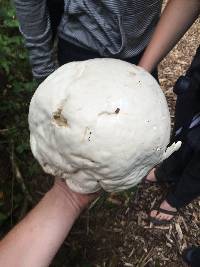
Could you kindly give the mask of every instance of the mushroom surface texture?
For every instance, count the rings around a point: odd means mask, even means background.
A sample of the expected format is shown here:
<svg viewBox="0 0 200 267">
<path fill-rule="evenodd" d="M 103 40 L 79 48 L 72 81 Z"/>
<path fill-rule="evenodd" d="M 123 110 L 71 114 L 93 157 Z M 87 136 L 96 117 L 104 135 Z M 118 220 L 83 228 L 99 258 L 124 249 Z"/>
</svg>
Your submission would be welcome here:
<svg viewBox="0 0 200 267">
<path fill-rule="evenodd" d="M 120 60 L 104 58 L 106 59 L 95 59 L 65 64 L 48 77 L 37 89 L 31 100 L 29 112 L 30 141 L 33 154 L 43 168 L 45 172 L 65 179 L 67 184 L 73 191 L 81 193 L 91 193 L 103 189 L 109 192 L 124 190 L 138 184 L 145 175 L 156 165 L 180 147 L 180 142 L 174 144 L 166 150 L 170 136 L 170 115 L 165 97 L 157 81 L 147 72 L 139 67 Z"/>
</svg>

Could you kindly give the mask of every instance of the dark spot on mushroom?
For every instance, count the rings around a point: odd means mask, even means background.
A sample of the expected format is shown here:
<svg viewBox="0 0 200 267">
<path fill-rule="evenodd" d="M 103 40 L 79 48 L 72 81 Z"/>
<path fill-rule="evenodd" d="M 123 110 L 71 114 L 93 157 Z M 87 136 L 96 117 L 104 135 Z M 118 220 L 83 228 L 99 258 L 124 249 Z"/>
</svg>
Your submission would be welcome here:
<svg viewBox="0 0 200 267">
<path fill-rule="evenodd" d="M 117 108 L 115 111 L 116 115 L 117 114 L 120 112 L 120 108 Z"/>
<path fill-rule="evenodd" d="M 63 127 L 67 127 L 68 125 L 67 119 L 61 114 L 62 110 L 60 107 L 58 110 L 53 113 L 53 120 L 58 126 Z"/>
</svg>

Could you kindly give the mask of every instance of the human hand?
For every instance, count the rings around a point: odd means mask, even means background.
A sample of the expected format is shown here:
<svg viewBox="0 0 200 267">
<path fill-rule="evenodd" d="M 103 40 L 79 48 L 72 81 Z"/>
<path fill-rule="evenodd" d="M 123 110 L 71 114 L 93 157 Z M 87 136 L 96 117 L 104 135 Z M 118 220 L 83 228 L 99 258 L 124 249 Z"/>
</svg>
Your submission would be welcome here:
<svg viewBox="0 0 200 267">
<path fill-rule="evenodd" d="M 83 209 L 87 207 L 93 200 L 99 196 L 100 192 L 89 194 L 83 194 L 75 192 L 70 189 L 67 184 L 63 179 L 57 177 L 56 176 L 55 181 L 53 188 L 56 192 L 57 190 L 57 194 L 62 194 L 65 196 L 66 200 L 69 204 L 69 201 L 73 207 L 74 208 L 80 213 Z"/>
</svg>

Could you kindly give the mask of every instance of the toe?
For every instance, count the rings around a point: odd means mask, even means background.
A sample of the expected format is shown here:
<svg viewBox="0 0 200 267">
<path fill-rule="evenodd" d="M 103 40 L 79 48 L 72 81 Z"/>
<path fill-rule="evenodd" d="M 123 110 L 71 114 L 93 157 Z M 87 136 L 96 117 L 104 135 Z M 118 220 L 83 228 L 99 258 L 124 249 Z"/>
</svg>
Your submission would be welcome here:
<svg viewBox="0 0 200 267">
<path fill-rule="evenodd" d="M 157 210 L 153 210 L 150 212 L 150 216 L 153 218 L 157 218 L 156 217 L 158 213 L 158 211 Z"/>
<path fill-rule="evenodd" d="M 157 219 L 161 221 L 165 221 L 166 219 L 166 221 L 170 221 L 173 217 L 174 216 L 166 214 L 161 212 L 160 212 L 154 217 Z"/>
</svg>

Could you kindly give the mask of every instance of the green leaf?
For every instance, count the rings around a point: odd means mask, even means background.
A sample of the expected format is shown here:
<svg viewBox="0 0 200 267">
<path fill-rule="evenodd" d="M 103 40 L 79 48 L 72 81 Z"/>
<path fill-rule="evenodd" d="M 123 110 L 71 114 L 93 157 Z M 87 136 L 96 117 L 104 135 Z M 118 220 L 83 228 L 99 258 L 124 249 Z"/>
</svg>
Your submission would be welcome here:
<svg viewBox="0 0 200 267">
<path fill-rule="evenodd" d="M 1 67 L 3 68 L 7 75 L 11 72 L 10 71 L 9 65 L 6 61 L 2 61 L 0 64 Z"/>
<path fill-rule="evenodd" d="M 13 18 L 11 20 L 10 18 L 5 20 L 4 21 L 4 25 L 5 27 L 14 28 L 18 28 L 19 26 L 18 21 L 17 20 Z"/>
</svg>

